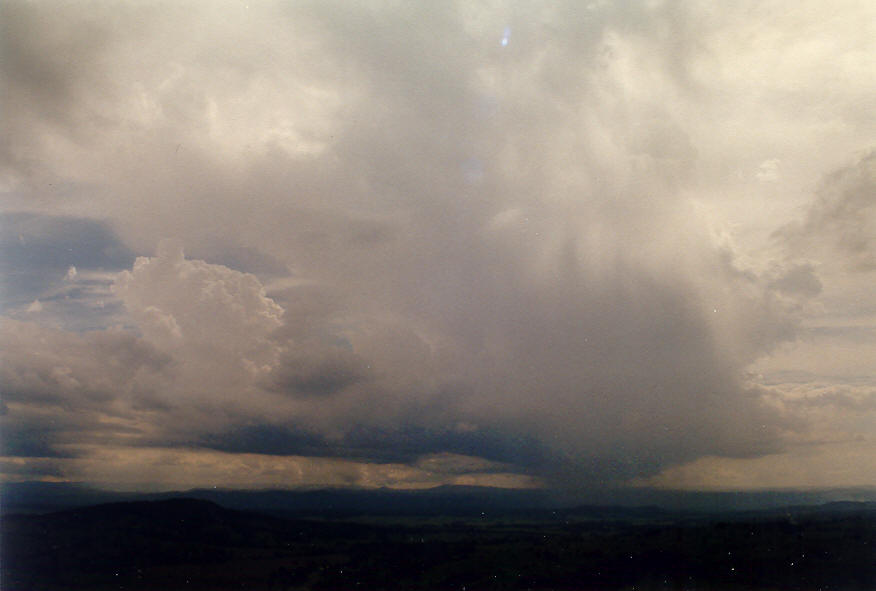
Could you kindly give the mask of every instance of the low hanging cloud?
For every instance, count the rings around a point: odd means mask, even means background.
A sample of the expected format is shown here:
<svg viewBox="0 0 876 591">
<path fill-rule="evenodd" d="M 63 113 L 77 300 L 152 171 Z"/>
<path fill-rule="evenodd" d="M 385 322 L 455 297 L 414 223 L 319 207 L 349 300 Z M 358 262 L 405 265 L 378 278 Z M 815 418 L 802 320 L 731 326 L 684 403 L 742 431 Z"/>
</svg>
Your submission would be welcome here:
<svg viewBox="0 0 876 591">
<path fill-rule="evenodd" d="M 165 373 L 170 370 L 172 358 L 127 331 L 115 329 L 79 334 L 4 318 L 2 346 L 0 350 L 0 379 L 5 410 L 0 417 L 3 433 L 4 455 L 22 457 L 69 457 L 71 453 L 66 447 L 74 444 L 149 439 L 162 429 L 154 422 L 155 410 L 168 408 L 159 402 L 158 390 L 167 380 Z"/>
<path fill-rule="evenodd" d="M 803 423 L 747 370 L 796 337 L 813 299 L 837 286 L 823 274 L 827 251 L 841 253 L 849 269 L 871 270 L 872 156 L 827 179 L 805 221 L 781 229 L 777 252 L 746 252 L 707 212 L 736 214 L 744 191 L 790 192 L 806 182 L 800 170 L 833 168 L 800 147 L 828 141 L 825 152 L 845 152 L 871 129 L 870 87 L 851 39 L 817 46 L 828 54 L 821 63 L 792 27 L 764 28 L 771 14 L 679 3 L 518 4 L 392 6 L 327 2 L 291 5 L 195 4 L 183 9 L 95 4 L 90 11 L 12 3 L 5 11 L 4 96 L 15 111 L 0 151 L 11 224 L 38 230 L 51 252 L 69 252 L 45 237 L 55 227 L 87 229 L 101 247 L 43 261 L 16 240 L 3 240 L 14 261 L 30 260 L 29 287 L 15 294 L 19 318 L 3 341 L 6 424 L 20 424 L 10 454 L 79 455 L 82 471 L 105 483 L 113 476 L 90 459 L 108 458 L 135 474 L 137 461 L 163 466 L 158 449 L 203 462 L 203 477 L 231 456 L 243 454 L 246 478 L 276 463 L 279 475 L 252 480 L 277 485 L 307 462 L 316 467 L 294 483 L 447 482 L 434 475 L 520 474 L 569 487 L 599 486 L 647 477 L 705 456 L 740 459 L 779 452 Z M 105 325 L 80 333 L 48 328 L 23 311 L 37 301 L 51 312 L 45 273 L 77 272 L 63 289 L 72 302 L 97 263 L 112 274 Z M 814 1 L 807 5 L 807 39 L 832 39 L 854 14 L 824 20 Z M 62 410 L 74 418 L 36 442 L 32 435 Z M 823 88 L 838 75 L 830 101 L 800 88 Z M 841 132 L 822 138 L 825 120 Z M 340 469 L 366 472 L 345 480 Z"/>
</svg>

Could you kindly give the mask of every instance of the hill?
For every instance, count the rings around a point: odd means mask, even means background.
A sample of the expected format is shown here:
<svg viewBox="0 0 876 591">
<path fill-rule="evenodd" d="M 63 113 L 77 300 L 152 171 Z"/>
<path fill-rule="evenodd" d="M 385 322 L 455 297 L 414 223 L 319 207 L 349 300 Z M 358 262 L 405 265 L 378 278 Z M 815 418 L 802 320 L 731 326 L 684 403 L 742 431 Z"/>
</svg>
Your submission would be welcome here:
<svg viewBox="0 0 876 591">
<path fill-rule="evenodd" d="M 289 516 L 410 516 L 445 515 L 466 516 L 527 511 L 541 512 L 586 507 L 596 508 L 600 511 L 609 505 L 617 509 L 630 508 L 641 511 L 643 507 L 676 513 L 694 513 L 713 514 L 717 512 L 781 509 L 790 506 L 816 506 L 831 502 L 853 501 L 876 502 L 876 488 L 834 489 L 803 491 L 697 492 L 644 489 L 621 489 L 572 494 L 540 489 L 508 489 L 468 486 L 443 486 L 422 490 L 363 489 L 269 490 L 236 490 L 216 488 L 150 493 L 123 493 L 98 490 L 79 483 L 8 482 L 0 484 L 0 514 L 41 513 L 112 502 L 158 500 L 183 497 L 208 500 L 229 508 L 267 512 Z"/>
</svg>

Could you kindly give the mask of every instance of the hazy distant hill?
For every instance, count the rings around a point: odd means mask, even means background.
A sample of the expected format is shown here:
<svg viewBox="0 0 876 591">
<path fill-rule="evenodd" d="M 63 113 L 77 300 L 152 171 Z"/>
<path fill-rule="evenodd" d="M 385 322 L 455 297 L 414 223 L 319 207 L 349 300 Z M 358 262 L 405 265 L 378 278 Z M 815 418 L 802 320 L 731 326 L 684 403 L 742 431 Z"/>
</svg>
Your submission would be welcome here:
<svg viewBox="0 0 876 591">
<path fill-rule="evenodd" d="M 482 487 L 444 486 L 426 490 L 354 489 L 287 490 L 242 490 L 204 489 L 155 493 L 116 493 L 97 490 L 75 483 L 22 482 L 0 484 L 0 509 L 1 513 L 43 512 L 116 501 L 159 500 L 183 496 L 213 501 L 230 508 L 277 512 L 289 515 L 327 514 L 340 515 L 467 515 L 526 510 L 567 509 L 584 505 L 601 508 L 606 506 L 649 507 L 675 511 L 745 511 L 794 506 L 818 505 L 836 501 L 876 501 L 876 488 L 840 489 L 817 491 L 701 492 L 666 491 L 649 489 L 629 489 L 588 493 L 581 496 L 562 495 L 550 490 L 519 490 Z"/>
<path fill-rule="evenodd" d="M 346 516 L 369 515 L 385 516 L 434 515 L 466 516 L 484 513 L 494 514 L 526 509 L 545 509 L 555 506 L 547 491 L 486 488 L 482 487 L 443 486 L 431 489 L 406 491 L 402 490 L 378 489 L 374 490 L 332 489 L 305 491 L 235 491 L 211 489 L 187 491 L 186 496 L 214 501 L 228 507 L 276 512 L 281 512 L 288 515 L 323 515 Z"/>
<path fill-rule="evenodd" d="M 61 483 L 25 483 L 4 483 L 1 488 L 0 501 L 4 513 L 24 513 L 43 512 L 110 502 L 169 499 L 182 496 L 212 501 L 229 508 L 301 514 L 364 515 L 468 515 L 487 511 L 492 512 L 522 509 L 541 509 L 556 506 L 549 492 L 541 490 L 521 490 L 480 487 L 446 486 L 422 490 L 359 489 L 280 490 L 254 490 L 200 489 L 159 493 L 118 493 L 95 490 L 81 485 Z"/>
</svg>

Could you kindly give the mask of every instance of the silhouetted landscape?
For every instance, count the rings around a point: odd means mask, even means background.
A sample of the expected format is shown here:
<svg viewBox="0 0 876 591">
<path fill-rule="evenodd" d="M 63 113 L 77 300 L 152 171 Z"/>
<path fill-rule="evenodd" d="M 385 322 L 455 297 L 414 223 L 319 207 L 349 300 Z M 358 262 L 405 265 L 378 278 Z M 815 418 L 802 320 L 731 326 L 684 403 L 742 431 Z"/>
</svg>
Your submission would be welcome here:
<svg viewBox="0 0 876 591">
<path fill-rule="evenodd" d="M 413 511 L 414 501 L 394 512 L 384 501 L 393 497 L 392 492 L 373 492 L 371 504 L 356 515 L 349 511 L 276 511 L 268 513 L 229 509 L 204 499 L 182 498 L 108 503 L 41 514 L 9 514 L 2 521 L 2 588 L 7 591 L 78 589 L 236 589 L 279 590 L 332 589 L 525 589 L 612 590 L 631 589 L 807 590 L 862 591 L 876 589 L 876 502 L 843 502 L 754 511 L 716 512 L 673 511 L 656 507 L 580 506 L 555 509 L 492 504 L 489 511 L 476 511 L 477 491 L 456 491 L 460 511 Z M 409 495 L 411 499 L 428 499 L 446 510 L 453 495 L 448 491 Z M 314 491 L 297 494 L 334 504 L 342 494 L 337 491 Z"/>
</svg>

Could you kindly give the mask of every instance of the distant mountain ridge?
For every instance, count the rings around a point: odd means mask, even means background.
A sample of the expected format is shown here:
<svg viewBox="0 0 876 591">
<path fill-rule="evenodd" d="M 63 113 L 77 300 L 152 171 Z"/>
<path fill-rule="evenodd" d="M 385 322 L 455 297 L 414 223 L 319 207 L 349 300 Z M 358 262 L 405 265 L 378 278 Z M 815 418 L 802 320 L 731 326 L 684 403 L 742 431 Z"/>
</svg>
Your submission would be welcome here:
<svg viewBox="0 0 876 591">
<path fill-rule="evenodd" d="M 0 484 L 0 513 L 39 513 L 111 502 L 163 500 L 179 497 L 208 500 L 227 508 L 297 515 L 327 514 L 340 516 L 371 515 L 475 515 L 482 512 L 492 514 L 507 512 L 560 510 L 598 515 L 610 508 L 629 516 L 637 511 L 651 514 L 657 511 L 698 511 L 703 512 L 746 511 L 813 506 L 833 502 L 838 510 L 844 503 L 876 502 L 876 488 L 841 489 L 814 491 L 708 492 L 699 493 L 632 489 L 594 494 L 582 500 L 545 489 L 507 489 L 467 486 L 444 486 L 420 490 L 372 489 L 262 490 L 238 490 L 215 488 L 153 493 L 123 493 L 98 490 L 78 483 L 21 482 Z"/>
<path fill-rule="evenodd" d="M 53 483 L 4 483 L 0 488 L 0 509 L 3 513 L 16 512 L 36 513 L 107 503 L 133 501 L 154 501 L 180 497 L 207 500 L 232 509 L 276 512 L 280 511 L 292 514 L 337 514 L 352 515 L 471 514 L 484 511 L 506 511 L 518 509 L 545 509 L 556 505 L 548 491 L 527 489 L 502 489 L 482 487 L 445 486 L 422 490 L 364 489 L 271 490 L 198 489 L 155 493 L 130 493 L 95 490 L 79 484 Z"/>
</svg>

